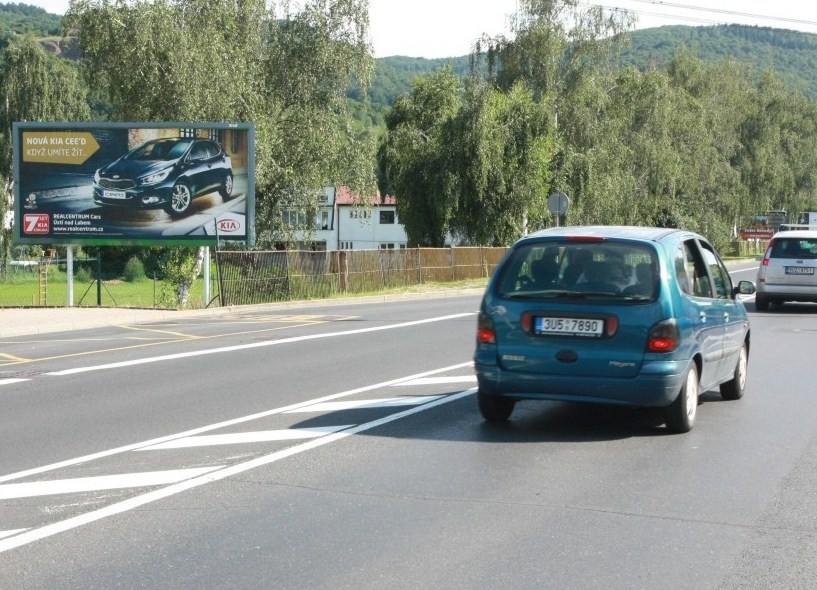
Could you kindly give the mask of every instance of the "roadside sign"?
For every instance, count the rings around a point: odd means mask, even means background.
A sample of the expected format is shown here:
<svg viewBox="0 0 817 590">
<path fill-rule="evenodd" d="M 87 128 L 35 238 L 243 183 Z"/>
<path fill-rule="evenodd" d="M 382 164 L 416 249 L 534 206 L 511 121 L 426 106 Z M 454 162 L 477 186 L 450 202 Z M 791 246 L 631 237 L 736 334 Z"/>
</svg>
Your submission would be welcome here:
<svg viewBox="0 0 817 590">
<path fill-rule="evenodd" d="M 548 198 L 548 210 L 556 217 L 556 225 L 558 228 L 560 221 L 560 217 L 566 213 L 569 208 L 570 203 L 569 199 L 565 193 L 558 191 L 551 194 Z"/>
</svg>

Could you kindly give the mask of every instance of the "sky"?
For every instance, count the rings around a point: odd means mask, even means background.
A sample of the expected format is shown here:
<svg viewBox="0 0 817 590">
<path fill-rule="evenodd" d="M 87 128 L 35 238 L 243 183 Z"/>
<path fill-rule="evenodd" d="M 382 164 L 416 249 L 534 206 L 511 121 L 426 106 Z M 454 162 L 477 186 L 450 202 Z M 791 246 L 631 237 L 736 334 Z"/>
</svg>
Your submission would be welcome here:
<svg viewBox="0 0 817 590">
<path fill-rule="evenodd" d="M 516 10 L 518 0 L 370 0 L 370 32 L 375 58 L 397 55 L 431 58 L 462 56 L 469 53 L 474 42 L 482 35 L 510 34 L 509 18 Z M 699 0 L 660 1 L 656 0 L 579 0 L 584 4 L 596 4 L 608 9 L 622 9 L 634 12 L 638 20 L 637 29 L 675 24 L 694 26 L 735 23 L 804 31 L 817 34 L 817 2 L 806 0 Z M 21 0 L 25 3 L 39 6 L 54 14 L 64 14 L 68 6 L 68 0 Z"/>
</svg>

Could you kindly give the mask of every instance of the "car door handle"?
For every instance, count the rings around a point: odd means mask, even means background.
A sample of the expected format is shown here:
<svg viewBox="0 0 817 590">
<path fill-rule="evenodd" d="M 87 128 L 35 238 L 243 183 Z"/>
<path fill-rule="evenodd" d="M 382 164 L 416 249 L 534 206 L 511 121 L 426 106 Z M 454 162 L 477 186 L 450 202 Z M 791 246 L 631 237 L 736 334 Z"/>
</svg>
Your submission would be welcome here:
<svg viewBox="0 0 817 590">
<path fill-rule="evenodd" d="M 699 316 L 701 320 L 702 323 L 706 323 L 706 313 L 704 312 L 700 312 Z"/>
</svg>

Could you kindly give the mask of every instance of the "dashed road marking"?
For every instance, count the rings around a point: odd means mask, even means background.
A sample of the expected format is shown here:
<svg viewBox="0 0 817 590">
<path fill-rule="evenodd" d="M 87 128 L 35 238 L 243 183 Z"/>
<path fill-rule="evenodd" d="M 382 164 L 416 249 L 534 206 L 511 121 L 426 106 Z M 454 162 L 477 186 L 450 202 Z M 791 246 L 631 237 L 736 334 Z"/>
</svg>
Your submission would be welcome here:
<svg viewBox="0 0 817 590">
<path fill-rule="evenodd" d="M 230 427 L 275 415 L 284 413 L 289 410 L 312 405 L 318 403 L 342 398 L 394 385 L 405 381 L 473 366 L 472 361 L 462 363 L 429 371 L 418 374 L 360 387 L 315 399 L 269 410 L 221 422 L 139 443 L 131 444 L 27 470 L 0 476 L 0 482 L 10 481 L 91 461 L 155 445 L 177 439 L 193 436 L 220 429 Z"/>
<path fill-rule="evenodd" d="M 141 451 L 166 450 L 224 445 L 293 440 L 315 438 L 349 428 L 355 425 L 343 425 L 326 427 L 288 429 L 237 433 L 218 435 L 208 435 L 188 437 L 174 440 L 148 447 L 144 447 L 136 450 Z"/>
<path fill-rule="evenodd" d="M 23 378 L 8 378 L 6 379 L 0 379 L 0 385 L 3 385 L 16 383 L 21 382 L 28 381 L 31 379 Z"/>
<path fill-rule="evenodd" d="M 26 530 L 8 538 L 0 539 L 0 553 L 115 515 L 120 514 L 201 486 L 228 478 L 328 444 L 438 406 L 456 401 L 473 394 L 477 388 L 471 389 L 447 396 L 427 396 L 438 398 L 430 402 L 334 433 L 325 435 L 291 447 L 255 458 L 245 462 L 207 472 L 196 477 L 188 478 L 173 484 L 141 494 L 102 508 L 37 528 Z"/>
<path fill-rule="evenodd" d="M 101 476 L 0 485 L 0 500 L 93 491 L 175 484 L 182 481 L 196 478 L 206 474 L 223 468 L 223 466 L 212 466 L 204 468 L 195 468 L 104 476 Z"/>
<path fill-rule="evenodd" d="M 6 353 L 0 353 L 0 358 L 2 358 L 17 362 L 28 362 L 32 359 L 23 358 L 25 357 L 20 357 Z"/>
<path fill-rule="evenodd" d="M 464 376 L 454 376 L 432 377 L 419 378 L 402 382 L 394 385 L 397 387 L 419 385 L 452 384 L 471 383 L 476 382 L 476 375 L 466 375 Z"/>
<path fill-rule="evenodd" d="M 86 372 L 113 369 L 157 362 L 161 362 L 236 351 L 282 345 L 326 338 L 333 338 L 408 327 L 473 316 L 475 312 L 468 312 L 418 320 L 336 332 L 330 332 L 300 336 L 275 340 L 268 340 L 246 344 L 227 346 L 209 349 L 144 358 L 93 366 L 89 366 L 50 372 L 44 374 L 55 376 L 71 375 Z"/>
<path fill-rule="evenodd" d="M 302 407 L 287 411 L 288 414 L 295 413 L 330 412 L 358 409 L 388 408 L 424 404 L 438 399 L 444 396 L 439 395 L 433 395 L 431 396 L 425 396 L 403 397 L 380 399 L 366 400 L 357 400 L 337 402 L 324 402 Z"/>
</svg>

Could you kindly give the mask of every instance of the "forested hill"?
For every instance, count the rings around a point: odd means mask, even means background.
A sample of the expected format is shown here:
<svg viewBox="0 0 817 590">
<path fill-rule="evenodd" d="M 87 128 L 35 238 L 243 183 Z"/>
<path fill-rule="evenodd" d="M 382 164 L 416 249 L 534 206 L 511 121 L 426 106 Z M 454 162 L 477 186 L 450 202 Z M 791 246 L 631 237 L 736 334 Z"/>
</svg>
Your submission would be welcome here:
<svg viewBox="0 0 817 590">
<path fill-rule="evenodd" d="M 61 16 L 49 13 L 41 8 L 31 5 L 20 3 L 0 3 L 0 34 L 4 37 L 11 34 L 23 34 L 30 33 L 41 36 L 51 36 L 59 34 L 61 29 Z"/>
<path fill-rule="evenodd" d="M 638 30 L 631 33 L 631 47 L 622 56 L 622 66 L 634 65 L 640 69 L 654 66 L 659 68 L 668 63 L 680 48 L 685 47 L 702 60 L 709 63 L 732 59 L 749 65 L 759 73 L 768 68 L 774 69 L 788 85 L 817 100 L 817 35 L 781 29 L 735 25 L 713 26 L 667 26 Z M 377 59 L 377 71 L 369 94 L 373 103 L 391 104 L 394 98 L 409 91 L 414 77 L 437 69 L 450 62 L 456 73 L 468 71 L 469 57 L 464 56 L 433 60 L 396 56 Z"/>
<path fill-rule="evenodd" d="M 680 47 L 686 47 L 702 60 L 709 63 L 730 59 L 751 65 L 759 73 L 768 68 L 775 70 L 787 84 L 812 98 L 817 100 L 817 35 L 795 31 L 762 27 L 753 27 L 737 25 L 722 25 L 718 26 L 667 26 L 631 32 L 632 46 L 623 56 L 623 65 L 634 65 L 642 70 L 649 64 L 666 64 Z"/>
<path fill-rule="evenodd" d="M 781 29 L 735 25 L 712 26 L 667 26 L 633 31 L 631 47 L 622 55 L 622 65 L 633 65 L 642 69 L 652 65 L 660 67 L 668 62 L 680 47 L 686 47 L 705 62 L 713 62 L 731 59 L 750 65 L 759 73 L 768 68 L 774 69 L 788 85 L 817 100 L 817 35 Z M 396 97 L 410 91 L 412 79 L 418 75 L 427 74 L 450 63 L 455 73 L 465 75 L 469 66 L 469 57 L 465 55 L 439 59 L 430 59 L 399 56 L 377 58 L 375 74 L 368 95 L 376 111 L 392 104 Z M 29 33 L 45 37 L 52 37 L 59 34 L 61 16 L 48 13 L 43 9 L 22 3 L 0 3 L 0 36 Z M 352 91 L 350 97 L 360 100 L 359 92 Z M 54 51 L 55 45 L 53 38 L 48 45 Z"/>
</svg>

